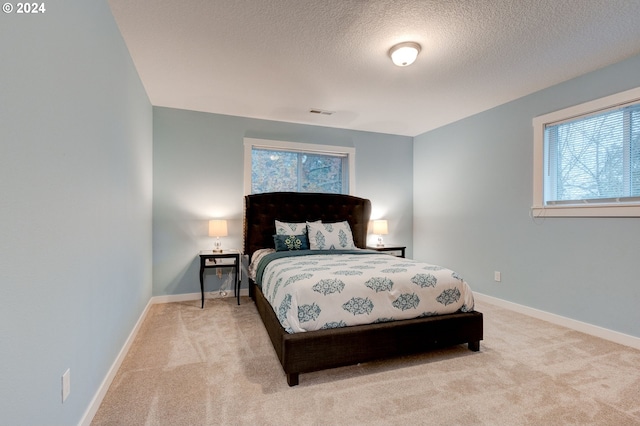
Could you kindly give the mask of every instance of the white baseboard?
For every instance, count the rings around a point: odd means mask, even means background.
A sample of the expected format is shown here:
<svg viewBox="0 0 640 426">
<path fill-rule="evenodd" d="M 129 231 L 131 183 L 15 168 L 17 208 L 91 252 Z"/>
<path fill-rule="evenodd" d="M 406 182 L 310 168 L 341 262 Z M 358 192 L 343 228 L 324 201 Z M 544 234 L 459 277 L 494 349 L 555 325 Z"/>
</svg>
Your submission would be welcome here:
<svg viewBox="0 0 640 426">
<path fill-rule="evenodd" d="M 157 296 L 150 299 L 124 344 L 95 395 L 84 414 L 79 424 L 81 426 L 90 426 L 90 425 L 119 369 L 129 350 L 136 336 L 150 309 L 151 305 L 157 304 L 197 300 L 201 300 L 201 293 L 197 293 Z M 228 292 L 224 297 L 218 292 L 205 293 L 205 299 L 228 297 L 234 297 L 233 292 Z M 240 296 L 249 296 L 248 289 L 241 289 Z"/>
<path fill-rule="evenodd" d="M 474 292 L 474 296 L 478 301 L 488 303 L 529 316 L 584 333 L 636 349 L 640 349 L 640 338 L 611 330 L 565 317 L 522 305 L 479 293 Z"/>
<path fill-rule="evenodd" d="M 114 361 L 106 376 L 102 382 L 78 425 L 85 426 L 90 426 L 90 425 L 102 402 L 123 361 L 125 358 L 137 334 L 149 311 L 152 304 L 151 300 L 149 300 L 133 329 L 130 333 L 118 355 Z"/>
</svg>

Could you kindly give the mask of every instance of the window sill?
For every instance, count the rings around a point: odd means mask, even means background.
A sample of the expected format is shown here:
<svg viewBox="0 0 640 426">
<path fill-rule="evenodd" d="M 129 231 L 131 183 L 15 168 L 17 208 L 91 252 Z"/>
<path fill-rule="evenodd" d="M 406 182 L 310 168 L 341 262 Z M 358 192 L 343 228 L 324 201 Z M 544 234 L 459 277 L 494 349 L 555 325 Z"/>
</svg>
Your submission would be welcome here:
<svg viewBox="0 0 640 426">
<path fill-rule="evenodd" d="M 532 216 L 535 218 L 556 217 L 640 217 L 640 204 L 628 205 L 623 206 L 615 204 L 586 204 L 582 205 L 543 206 L 533 206 L 531 209 Z"/>
</svg>

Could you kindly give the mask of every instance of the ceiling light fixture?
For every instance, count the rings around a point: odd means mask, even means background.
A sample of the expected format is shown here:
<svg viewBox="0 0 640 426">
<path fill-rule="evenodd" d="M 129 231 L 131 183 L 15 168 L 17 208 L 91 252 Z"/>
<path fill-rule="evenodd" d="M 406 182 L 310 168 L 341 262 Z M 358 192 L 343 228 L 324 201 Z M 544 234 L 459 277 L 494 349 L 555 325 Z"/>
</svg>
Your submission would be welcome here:
<svg viewBox="0 0 640 426">
<path fill-rule="evenodd" d="M 395 65 L 403 67 L 410 65 L 416 60 L 417 56 L 421 50 L 421 46 L 415 42 L 404 42 L 394 45 L 389 51 L 389 55 Z"/>
</svg>

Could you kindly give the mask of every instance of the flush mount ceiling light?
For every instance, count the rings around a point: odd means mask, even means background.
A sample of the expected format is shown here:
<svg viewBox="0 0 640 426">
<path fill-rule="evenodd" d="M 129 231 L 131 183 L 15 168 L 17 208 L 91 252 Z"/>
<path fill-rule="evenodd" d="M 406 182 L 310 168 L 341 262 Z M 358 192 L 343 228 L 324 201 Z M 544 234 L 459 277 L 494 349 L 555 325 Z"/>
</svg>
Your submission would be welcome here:
<svg viewBox="0 0 640 426">
<path fill-rule="evenodd" d="M 389 55 L 395 65 L 403 67 L 410 65 L 416 60 L 417 56 L 421 49 L 421 47 L 418 43 L 412 42 L 404 42 L 393 46 L 389 51 Z"/>
</svg>

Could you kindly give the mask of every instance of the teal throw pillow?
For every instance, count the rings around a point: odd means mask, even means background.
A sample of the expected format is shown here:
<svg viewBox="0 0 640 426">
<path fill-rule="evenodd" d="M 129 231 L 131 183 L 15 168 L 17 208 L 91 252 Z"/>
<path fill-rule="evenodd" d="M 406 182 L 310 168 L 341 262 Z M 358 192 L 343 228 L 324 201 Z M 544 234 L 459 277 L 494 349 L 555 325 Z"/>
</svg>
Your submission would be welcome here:
<svg viewBox="0 0 640 426">
<path fill-rule="evenodd" d="M 303 235 L 273 235 L 275 246 L 276 251 L 303 250 L 309 250 L 309 242 L 307 236 L 303 234 Z"/>
</svg>

